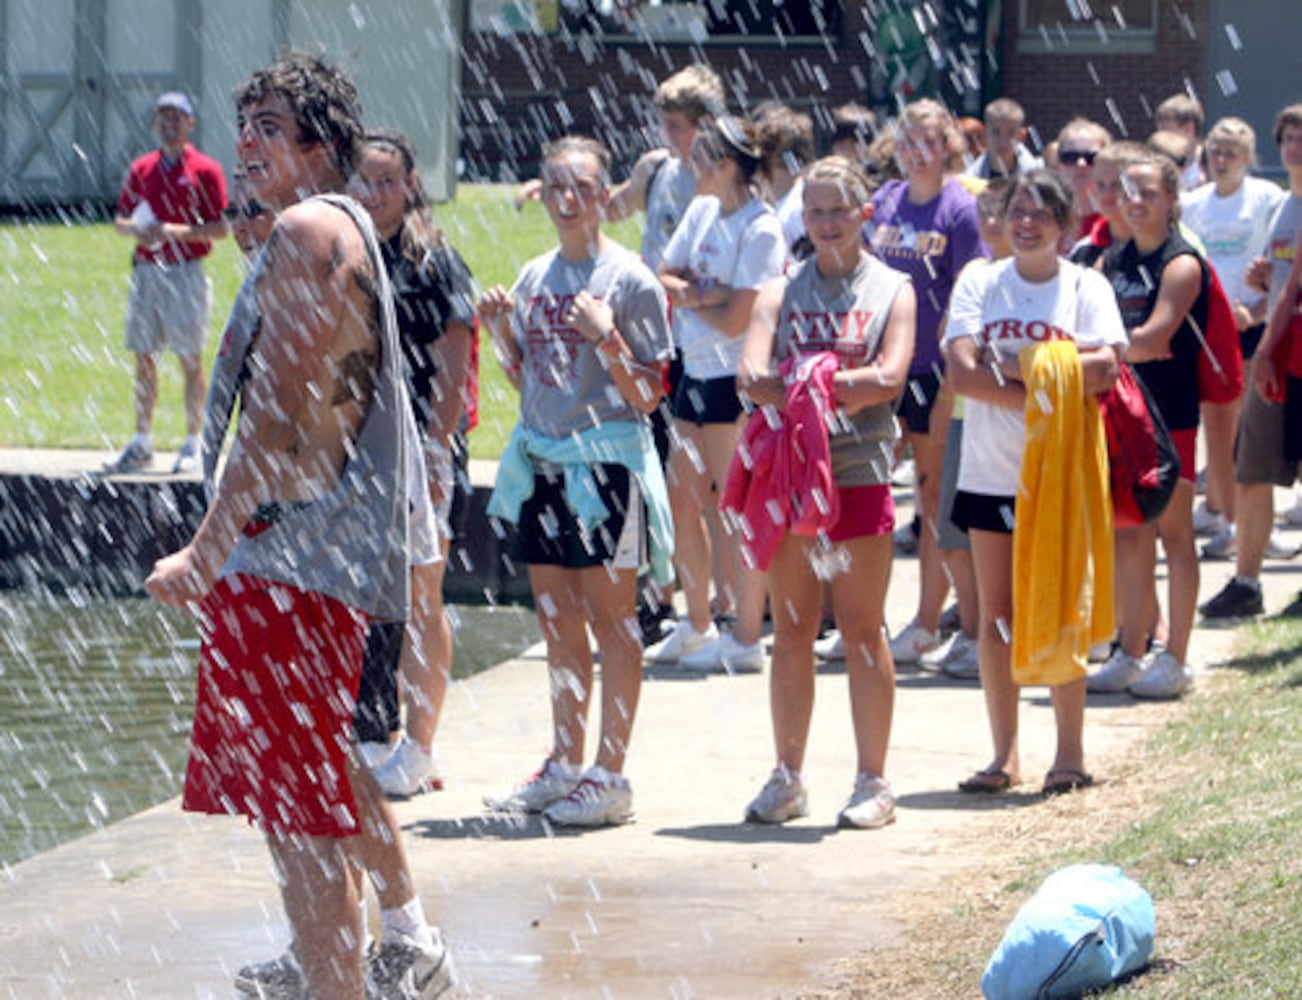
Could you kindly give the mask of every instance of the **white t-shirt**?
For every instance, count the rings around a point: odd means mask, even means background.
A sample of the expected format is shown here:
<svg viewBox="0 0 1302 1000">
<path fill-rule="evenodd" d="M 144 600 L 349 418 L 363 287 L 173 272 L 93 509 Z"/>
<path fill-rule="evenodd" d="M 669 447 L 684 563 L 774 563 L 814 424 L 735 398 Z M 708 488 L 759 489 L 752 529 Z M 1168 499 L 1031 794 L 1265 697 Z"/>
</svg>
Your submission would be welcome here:
<svg viewBox="0 0 1302 1000">
<path fill-rule="evenodd" d="M 774 207 L 782 228 L 788 249 L 791 250 L 806 232 L 803 214 L 804 177 L 798 177 L 793 185 Z"/>
<path fill-rule="evenodd" d="M 756 289 L 783 273 L 787 247 L 776 215 L 757 197 L 726 216 L 720 214 L 720 203 L 713 195 L 695 197 L 665 250 L 661 268 L 684 269 L 704 287 L 726 286 L 735 290 Z M 704 320 L 692 308 L 676 307 L 672 310 L 674 335 L 687 375 L 700 380 L 733 376 L 737 371 L 745 337 L 728 337 Z"/>
<path fill-rule="evenodd" d="M 1227 197 L 1217 196 L 1214 184 L 1209 183 L 1181 195 L 1182 220 L 1200 239 L 1231 301 L 1240 301 L 1251 308 L 1263 297 L 1246 286 L 1245 277 L 1249 263 L 1256 256 L 1264 255 L 1269 244 L 1270 224 L 1275 211 L 1287 195 L 1278 185 L 1260 178 L 1247 177 L 1239 188 Z"/>
<path fill-rule="evenodd" d="M 945 337 L 946 344 L 967 336 L 989 344 L 1001 355 L 1016 357 L 1023 345 L 1055 339 L 1071 339 L 1080 347 L 1124 346 L 1128 339 L 1111 286 L 1099 272 L 1061 260 L 1057 277 L 1042 283 L 1030 283 L 1019 276 L 1011 259 L 965 268 L 954 287 Z M 1025 440 L 1024 411 L 967 398 L 958 488 L 967 492 L 991 496 L 1016 495 Z"/>
</svg>

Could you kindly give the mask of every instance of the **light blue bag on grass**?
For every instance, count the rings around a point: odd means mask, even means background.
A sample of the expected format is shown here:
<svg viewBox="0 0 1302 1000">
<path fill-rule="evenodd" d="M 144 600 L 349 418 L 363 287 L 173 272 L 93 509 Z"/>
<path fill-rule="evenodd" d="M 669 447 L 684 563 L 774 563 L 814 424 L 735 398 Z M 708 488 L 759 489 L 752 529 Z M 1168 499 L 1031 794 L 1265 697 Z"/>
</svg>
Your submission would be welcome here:
<svg viewBox="0 0 1302 1000">
<path fill-rule="evenodd" d="M 1114 865 L 1080 864 L 1062 868 L 1048 876 L 1030 899 L 1021 907 L 987 965 L 981 984 L 985 1000 L 1052 1000 L 1079 996 L 1088 990 L 1101 988 L 1149 964 L 1155 932 L 1155 909 L 1150 895 Z"/>
</svg>

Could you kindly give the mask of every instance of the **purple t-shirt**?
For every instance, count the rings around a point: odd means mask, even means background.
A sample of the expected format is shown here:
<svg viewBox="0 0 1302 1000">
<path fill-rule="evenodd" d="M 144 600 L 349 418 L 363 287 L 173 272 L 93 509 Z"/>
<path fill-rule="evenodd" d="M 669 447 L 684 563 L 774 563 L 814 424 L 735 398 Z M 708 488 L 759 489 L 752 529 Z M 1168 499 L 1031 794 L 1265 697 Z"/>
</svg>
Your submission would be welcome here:
<svg viewBox="0 0 1302 1000">
<path fill-rule="evenodd" d="M 917 296 L 916 344 L 910 375 L 943 370 L 938 334 L 956 278 L 970 260 L 984 255 L 975 198 L 958 180 L 950 179 L 932 201 L 918 205 L 909 202 L 907 181 L 892 181 L 882 186 L 873 198 L 874 212 L 866 227 L 867 240 L 878 259 L 911 277 Z"/>
</svg>

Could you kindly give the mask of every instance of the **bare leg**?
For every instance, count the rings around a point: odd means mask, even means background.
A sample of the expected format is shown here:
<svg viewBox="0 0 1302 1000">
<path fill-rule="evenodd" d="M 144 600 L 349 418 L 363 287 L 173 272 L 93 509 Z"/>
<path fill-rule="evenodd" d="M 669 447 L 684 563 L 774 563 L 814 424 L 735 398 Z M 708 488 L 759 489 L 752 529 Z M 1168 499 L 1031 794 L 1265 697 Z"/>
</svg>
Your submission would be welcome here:
<svg viewBox="0 0 1302 1000">
<path fill-rule="evenodd" d="M 1168 647 L 1180 665 L 1187 664 L 1188 647 L 1195 617 L 1199 584 L 1199 566 L 1192 521 L 1194 488 L 1192 483 L 1182 479 L 1178 483 L 1170 502 L 1158 521 L 1157 529 L 1166 556 L 1168 584 L 1168 604 L 1167 615 L 1169 626 Z"/>
<path fill-rule="evenodd" d="M 722 521 L 717 502 L 726 483 L 728 473 L 740 439 L 743 425 L 740 418 L 732 424 L 708 424 L 699 429 L 708 480 L 709 492 L 703 495 L 707 520 L 719 523 L 720 531 L 712 536 L 720 545 L 716 560 L 721 574 L 716 584 L 716 596 L 721 606 L 754 623 L 756 636 L 762 612 L 763 586 L 745 586 L 741 581 L 742 562 L 739 536 Z M 754 605 L 757 595 L 761 606 L 757 609 Z M 750 599 L 751 606 L 745 606 L 745 599 Z"/>
<path fill-rule="evenodd" d="M 979 628 L 979 600 L 975 572 L 970 550 L 954 549 L 942 551 L 949 578 L 953 585 L 959 610 L 961 629 L 964 635 L 975 638 Z"/>
<path fill-rule="evenodd" d="M 675 530 L 675 565 L 686 602 L 688 616 L 694 629 L 702 632 L 709 626 L 711 618 L 709 598 L 713 545 L 706 527 L 705 512 L 711 493 L 709 474 L 705 464 L 703 436 L 695 425 L 682 421 L 675 421 L 675 443 L 669 459 L 669 490 Z"/>
<path fill-rule="evenodd" d="M 909 434 L 913 447 L 916 475 L 915 493 L 921 520 L 918 555 L 919 560 L 920 588 L 917 620 L 920 626 L 933 633 L 937 631 L 940 617 L 950 586 L 939 548 L 937 518 L 946 431 L 933 428 L 933 432 L 925 435 Z M 942 406 L 938 400 L 936 408 Z"/>
<path fill-rule="evenodd" d="M 453 633 L 447 618 L 443 596 L 443 585 L 450 544 L 445 538 L 442 542 L 442 558 L 439 562 L 412 567 L 412 612 L 405 630 L 399 670 L 405 685 L 408 736 L 428 752 L 432 747 L 450 678 L 453 653 Z"/>
<path fill-rule="evenodd" d="M 1235 522 L 1234 443 L 1243 402 L 1241 397 L 1230 404 L 1201 404 L 1201 412 L 1207 462 L 1206 502 L 1209 509 L 1223 514 L 1230 523 Z"/>
<path fill-rule="evenodd" d="M 1013 544 L 1012 535 L 973 529 L 970 534 L 980 602 L 980 626 L 978 651 L 980 678 L 985 698 L 994 750 L 994 757 L 987 766 L 986 771 L 1005 771 L 1014 782 L 1020 778 L 1020 767 L 1017 741 L 1019 688 L 1012 678 L 1011 668 Z"/>
<path fill-rule="evenodd" d="M 1054 760 L 1051 771 L 1084 771 L 1083 726 L 1087 692 L 1086 679 L 1082 678 L 1069 683 L 1055 686 L 1050 689 L 1056 724 L 1057 742 Z"/>
<path fill-rule="evenodd" d="M 1273 485 L 1266 484 L 1238 484 L 1236 502 L 1236 530 L 1237 546 L 1236 571 L 1238 575 L 1254 579 L 1260 576 L 1264 555 L 1273 526 L 1274 518 Z"/>
<path fill-rule="evenodd" d="M 622 773 L 639 702 L 642 677 L 642 653 L 636 621 L 636 570 L 608 571 L 605 567 L 579 570 L 586 609 L 585 618 L 590 621 L 600 654 L 602 675 L 600 737 L 595 763 L 613 773 Z"/>
<path fill-rule="evenodd" d="M 158 392 L 157 369 L 157 361 L 154 355 L 146 353 L 138 353 L 134 356 L 136 360 L 133 398 L 137 434 L 147 435 L 151 433 L 153 416 L 156 405 Z"/>
<path fill-rule="evenodd" d="M 391 805 L 371 776 L 370 771 L 349 754 L 348 772 L 356 804 L 360 829 L 359 835 L 346 841 L 346 849 L 354 864 L 367 874 L 374 887 L 382 909 L 397 909 L 416 897 L 416 888 L 398 822 Z"/>
<path fill-rule="evenodd" d="M 1150 632 L 1158 618 L 1155 583 L 1155 548 L 1156 526 L 1150 524 L 1139 526 L 1116 529 L 1115 588 L 1121 647 L 1126 654 L 1139 659 L 1146 653 Z"/>
<path fill-rule="evenodd" d="M 581 572 L 556 566 L 529 565 L 531 586 L 547 648 L 553 727 L 553 744 L 551 758 L 581 767 L 584 755 L 587 720 L 593 677 L 593 662 L 587 634 L 587 614 L 583 598 Z"/>
<path fill-rule="evenodd" d="M 184 395 L 187 436 L 196 436 L 201 432 L 207 393 L 202 356 L 178 356 L 184 377 Z"/>
<path fill-rule="evenodd" d="M 279 873 L 282 898 L 309 993 L 324 1000 L 363 1000 L 365 991 L 359 903 L 343 839 L 322 837 L 283 837 L 268 835 L 267 840 Z"/>
<path fill-rule="evenodd" d="M 895 699 L 895 671 L 885 631 L 884 607 L 892 567 L 893 537 L 888 534 L 854 539 L 843 544 L 850 553 L 850 572 L 835 578 L 831 584 L 837 623 L 844 640 L 852 717 L 857 753 L 857 773 L 884 777 Z"/>
<path fill-rule="evenodd" d="M 813 648 L 819 626 L 822 589 L 809 564 L 810 540 L 788 534 L 782 540 L 770 566 L 768 577 L 773 593 L 774 645 L 770 671 L 770 706 L 777 762 L 794 772 L 802 771 L 815 695 L 815 670 Z"/>
</svg>

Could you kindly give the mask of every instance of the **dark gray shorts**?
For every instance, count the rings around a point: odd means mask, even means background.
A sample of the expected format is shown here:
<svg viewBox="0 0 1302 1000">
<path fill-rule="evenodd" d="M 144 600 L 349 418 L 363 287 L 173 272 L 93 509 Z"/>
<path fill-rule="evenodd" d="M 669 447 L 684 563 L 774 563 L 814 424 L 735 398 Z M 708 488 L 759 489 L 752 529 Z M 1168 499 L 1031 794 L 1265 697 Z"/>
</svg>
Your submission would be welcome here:
<svg viewBox="0 0 1302 1000">
<path fill-rule="evenodd" d="M 1298 477 L 1300 463 L 1285 458 L 1285 407 L 1281 404 L 1269 403 L 1249 384 L 1239 426 L 1235 449 L 1236 482 L 1247 485 L 1271 484 L 1284 487 L 1292 486 Z"/>
</svg>

